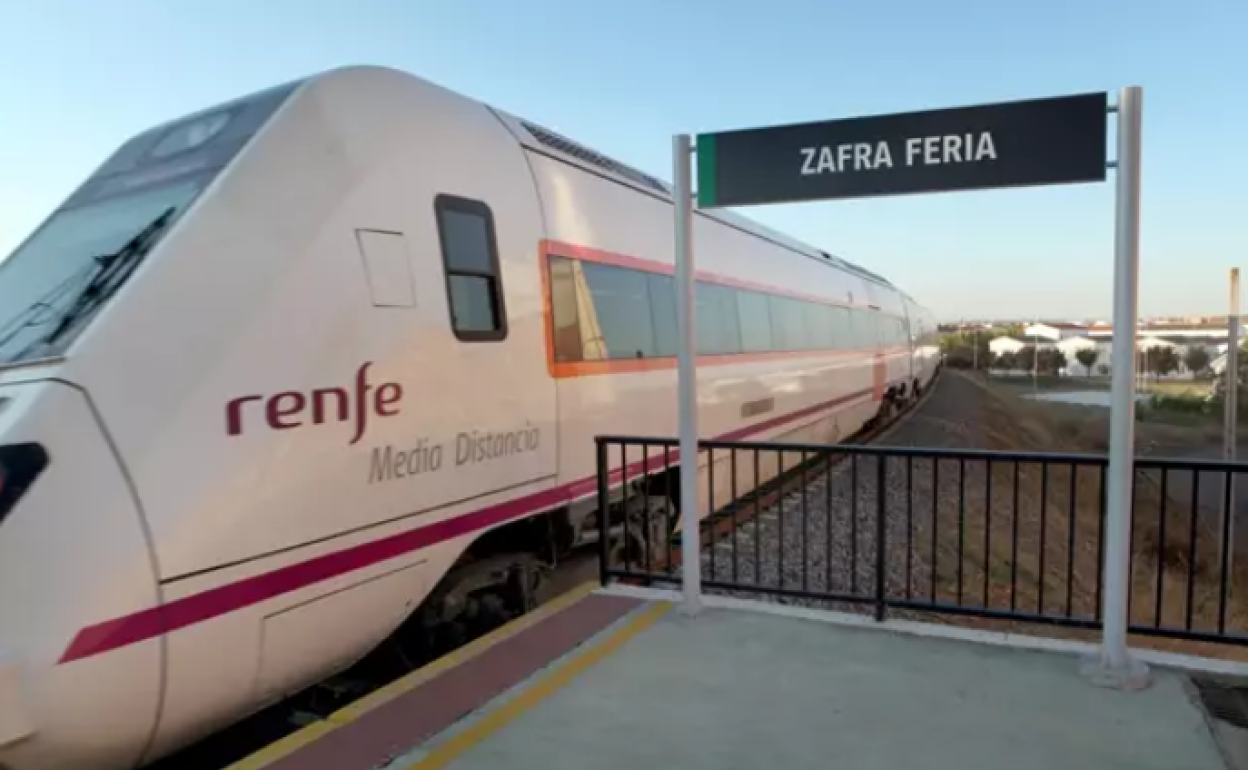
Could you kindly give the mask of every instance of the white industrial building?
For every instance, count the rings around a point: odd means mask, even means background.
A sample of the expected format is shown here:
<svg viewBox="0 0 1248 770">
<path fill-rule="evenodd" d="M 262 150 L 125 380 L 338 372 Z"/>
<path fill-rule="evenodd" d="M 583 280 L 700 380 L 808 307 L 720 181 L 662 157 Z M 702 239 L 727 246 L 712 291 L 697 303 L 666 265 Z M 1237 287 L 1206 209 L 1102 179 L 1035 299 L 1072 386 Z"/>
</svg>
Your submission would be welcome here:
<svg viewBox="0 0 1248 770">
<path fill-rule="evenodd" d="M 1026 327 L 1023 331 L 1023 337 L 1029 341 L 1034 341 L 1038 343 L 1042 340 L 1053 342 L 1069 338 L 1084 337 L 1088 335 L 1088 327 L 1079 324 L 1052 322 L 1037 322 Z"/>
<path fill-rule="evenodd" d="M 1065 333 L 1066 329 L 1054 328 L 1048 336 L 1034 335 L 1024 339 L 1003 336 L 992 339 L 987 345 L 994 356 L 1017 352 L 1033 344 L 1040 350 L 1055 348 L 1064 354 L 1067 365 L 1061 374 L 1074 377 L 1082 377 L 1107 373 L 1112 365 L 1113 340 L 1103 336 L 1099 339 Z M 1192 373 L 1187 370 L 1184 360 L 1188 348 L 1194 344 L 1207 348 L 1211 361 L 1210 366 L 1216 374 L 1224 367 L 1226 343 L 1211 343 L 1198 339 L 1180 343 L 1145 333 L 1137 338 L 1137 366 L 1142 366 L 1148 351 L 1164 347 L 1174 349 L 1179 358 L 1179 368 L 1169 377 L 1191 377 Z M 1090 368 L 1080 363 L 1077 356 L 1080 350 L 1095 350 L 1097 354 Z"/>
<path fill-rule="evenodd" d="M 991 352 L 995 357 L 1006 353 L 1016 353 L 1020 350 L 1026 347 L 1027 343 L 1021 341 L 1007 336 L 1000 336 L 989 341 L 988 346 Z"/>
</svg>

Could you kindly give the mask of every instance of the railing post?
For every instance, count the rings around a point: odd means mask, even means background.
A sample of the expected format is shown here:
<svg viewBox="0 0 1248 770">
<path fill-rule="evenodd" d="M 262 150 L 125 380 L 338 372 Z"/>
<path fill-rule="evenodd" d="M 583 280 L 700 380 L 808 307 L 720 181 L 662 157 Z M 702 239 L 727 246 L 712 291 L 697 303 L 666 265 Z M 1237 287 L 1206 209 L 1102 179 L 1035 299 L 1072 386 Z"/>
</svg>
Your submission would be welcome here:
<svg viewBox="0 0 1248 770">
<path fill-rule="evenodd" d="M 598 516 L 600 536 L 599 551 L 599 571 L 600 583 L 605 587 L 609 580 L 609 536 L 610 525 L 609 518 L 608 449 L 607 444 L 603 437 L 599 436 L 596 440 L 596 458 Z"/>
<path fill-rule="evenodd" d="M 884 622 L 886 615 L 887 604 L 886 595 L 886 497 L 887 491 L 885 485 L 886 477 L 885 473 L 887 456 L 881 453 L 877 458 L 876 489 L 876 587 L 876 597 L 875 618 L 877 622 Z"/>
</svg>

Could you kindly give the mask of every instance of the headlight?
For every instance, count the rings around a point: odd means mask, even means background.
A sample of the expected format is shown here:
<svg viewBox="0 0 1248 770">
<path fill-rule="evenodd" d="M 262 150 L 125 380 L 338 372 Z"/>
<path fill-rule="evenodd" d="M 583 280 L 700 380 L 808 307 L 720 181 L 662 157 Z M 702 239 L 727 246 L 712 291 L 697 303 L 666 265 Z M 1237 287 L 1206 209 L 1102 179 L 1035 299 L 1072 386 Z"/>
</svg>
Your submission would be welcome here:
<svg viewBox="0 0 1248 770">
<path fill-rule="evenodd" d="M 48 465 L 49 457 L 42 445 L 35 443 L 21 443 L 0 446 L 0 522 L 13 510 L 19 500 Z"/>
</svg>

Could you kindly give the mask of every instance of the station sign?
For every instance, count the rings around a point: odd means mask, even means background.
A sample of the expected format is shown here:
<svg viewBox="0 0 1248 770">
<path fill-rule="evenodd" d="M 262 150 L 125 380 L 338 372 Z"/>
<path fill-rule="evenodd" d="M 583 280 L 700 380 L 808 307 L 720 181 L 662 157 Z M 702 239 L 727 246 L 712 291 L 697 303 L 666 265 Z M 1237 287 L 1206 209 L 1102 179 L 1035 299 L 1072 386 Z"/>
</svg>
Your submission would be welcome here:
<svg viewBox="0 0 1248 770">
<path fill-rule="evenodd" d="M 696 136 L 697 204 L 704 208 L 981 189 L 1096 182 L 1106 179 L 1108 94 L 1102 92 L 917 112 L 891 114 L 702 134 Z"/>
</svg>

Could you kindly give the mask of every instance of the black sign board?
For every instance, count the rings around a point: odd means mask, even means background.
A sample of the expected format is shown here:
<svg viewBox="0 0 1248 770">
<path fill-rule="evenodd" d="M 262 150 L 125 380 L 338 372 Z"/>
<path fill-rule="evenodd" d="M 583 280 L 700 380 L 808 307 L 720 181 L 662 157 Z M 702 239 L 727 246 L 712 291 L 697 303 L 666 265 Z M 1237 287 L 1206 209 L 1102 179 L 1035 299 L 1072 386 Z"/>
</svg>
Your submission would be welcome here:
<svg viewBox="0 0 1248 770">
<path fill-rule="evenodd" d="M 701 208 L 946 191 L 1103 181 L 1106 176 L 1107 93 L 1102 92 L 1069 96 L 705 134 L 697 135 L 697 201 Z"/>
</svg>

